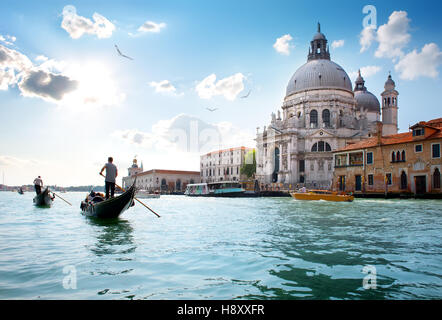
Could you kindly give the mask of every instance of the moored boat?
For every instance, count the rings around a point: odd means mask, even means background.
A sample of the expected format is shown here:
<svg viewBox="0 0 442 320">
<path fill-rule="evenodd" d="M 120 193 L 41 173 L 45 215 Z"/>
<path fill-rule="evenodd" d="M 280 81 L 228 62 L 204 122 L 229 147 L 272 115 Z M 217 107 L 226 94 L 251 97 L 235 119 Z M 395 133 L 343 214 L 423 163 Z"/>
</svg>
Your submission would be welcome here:
<svg viewBox="0 0 442 320">
<path fill-rule="evenodd" d="M 116 197 L 105 200 L 103 196 L 97 195 L 91 198 L 89 196 L 83 201 L 81 203 L 80 207 L 84 215 L 99 218 L 116 218 L 119 216 L 130 207 L 134 205 L 134 198 L 136 190 L 135 183 L 132 186 L 120 195 Z"/>
<path fill-rule="evenodd" d="M 185 195 L 188 196 L 195 196 L 218 197 L 244 197 L 246 194 L 246 190 L 242 188 L 240 183 L 233 181 L 222 181 L 220 182 L 206 183 L 192 184 L 188 184 L 186 188 Z"/>
<path fill-rule="evenodd" d="M 45 207 L 50 207 L 52 204 L 54 198 L 50 196 L 49 189 L 47 186 L 41 193 L 37 195 L 33 198 L 33 202 L 36 206 Z"/>
<path fill-rule="evenodd" d="M 325 190 L 308 190 L 304 192 L 298 192 L 292 193 L 292 197 L 293 197 L 298 200 L 320 200 L 340 202 L 350 202 L 354 200 L 354 196 L 353 195 L 343 194 L 338 194 L 337 192 L 333 192 Z"/>
<path fill-rule="evenodd" d="M 158 193 L 153 193 L 146 190 L 137 190 L 136 193 L 137 198 L 142 198 L 146 199 L 151 198 L 160 198 L 160 194 Z"/>
</svg>

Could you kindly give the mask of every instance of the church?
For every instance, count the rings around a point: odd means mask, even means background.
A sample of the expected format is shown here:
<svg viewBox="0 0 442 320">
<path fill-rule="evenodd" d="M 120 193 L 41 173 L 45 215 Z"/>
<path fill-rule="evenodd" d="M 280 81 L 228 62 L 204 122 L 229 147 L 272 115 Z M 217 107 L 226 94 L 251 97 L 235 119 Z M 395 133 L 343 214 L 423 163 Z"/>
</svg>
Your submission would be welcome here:
<svg viewBox="0 0 442 320">
<path fill-rule="evenodd" d="M 328 42 L 318 23 L 318 29 L 311 42 L 306 63 L 297 70 L 288 83 L 285 97 L 280 110 L 271 114 L 271 122 L 261 131 L 257 129 L 256 143 L 257 151 L 256 157 L 257 161 L 256 177 L 262 184 L 277 183 L 288 185 L 304 185 L 307 187 L 330 188 L 334 168 L 332 152 L 349 144 L 369 138 L 376 134 L 377 124 L 381 118 L 381 104 L 374 94 L 370 93 L 365 86 L 365 82 L 360 72 L 353 87 L 351 80 L 343 68 L 331 60 Z M 384 86 L 385 91 L 381 93 L 382 101 L 382 135 L 396 134 L 398 130 L 397 124 L 398 116 L 398 93 L 395 89 L 395 84 L 390 74 Z"/>
</svg>

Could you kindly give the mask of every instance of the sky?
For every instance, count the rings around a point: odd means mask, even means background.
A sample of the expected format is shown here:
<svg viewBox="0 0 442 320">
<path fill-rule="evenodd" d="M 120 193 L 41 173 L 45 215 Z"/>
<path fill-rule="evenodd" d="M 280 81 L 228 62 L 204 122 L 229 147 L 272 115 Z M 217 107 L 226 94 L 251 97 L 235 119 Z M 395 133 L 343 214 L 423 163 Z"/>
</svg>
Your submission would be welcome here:
<svg viewBox="0 0 442 320">
<path fill-rule="evenodd" d="M 135 156 L 145 169 L 199 170 L 199 155 L 221 148 L 244 146 L 254 147 L 257 127 L 268 125 L 271 113 L 280 109 L 288 82 L 295 71 L 306 62 L 309 45 L 319 23 L 329 42 L 332 60 L 342 66 L 353 80 L 360 68 L 369 91 L 379 97 L 390 71 L 399 92 L 399 130 L 404 133 L 415 122 L 442 117 L 441 108 L 442 23 L 440 17 L 442 4 L 437 1 L 261 1 L 199 1 L 195 0 L 183 1 L 17 1 L 1 0 L 0 9 L 0 182 L 9 185 L 31 184 L 36 175 L 41 175 L 45 184 L 69 186 L 103 184 L 98 173 L 110 155 L 119 169 L 118 184 Z"/>
</svg>

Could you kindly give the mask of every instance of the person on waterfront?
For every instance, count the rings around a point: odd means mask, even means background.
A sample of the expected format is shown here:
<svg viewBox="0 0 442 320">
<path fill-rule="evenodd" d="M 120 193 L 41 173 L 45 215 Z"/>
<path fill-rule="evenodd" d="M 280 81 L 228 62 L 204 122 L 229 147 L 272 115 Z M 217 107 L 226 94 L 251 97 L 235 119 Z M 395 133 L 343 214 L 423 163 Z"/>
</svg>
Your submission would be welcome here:
<svg viewBox="0 0 442 320">
<path fill-rule="evenodd" d="M 103 167 L 100 172 L 100 175 L 102 175 L 103 171 L 106 170 L 105 183 L 105 188 L 106 194 L 105 199 L 109 199 L 109 192 L 110 190 L 110 195 L 112 198 L 114 197 L 115 189 L 116 178 L 118 174 L 118 172 L 117 168 L 113 163 L 113 158 L 109 157 L 107 162 Z"/>
<path fill-rule="evenodd" d="M 37 176 L 39 177 L 35 178 L 33 184 L 34 182 L 34 187 L 37 195 L 39 195 L 41 193 L 41 189 L 43 185 L 43 180 L 42 182 L 41 176 Z"/>
</svg>

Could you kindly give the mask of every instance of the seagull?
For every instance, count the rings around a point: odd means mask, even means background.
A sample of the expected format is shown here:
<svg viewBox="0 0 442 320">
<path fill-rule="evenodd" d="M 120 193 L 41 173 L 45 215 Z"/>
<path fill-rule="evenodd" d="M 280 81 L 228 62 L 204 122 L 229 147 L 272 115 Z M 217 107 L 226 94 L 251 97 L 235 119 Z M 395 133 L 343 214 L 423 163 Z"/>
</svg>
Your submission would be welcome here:
<svg viewBox="0 0 442 320">
<path fill-rule="evenodd" d="M 123 54 L 122 54 L 117 45 L 115 45 L 115 47 L 119 55 L 123 57 L 127 58 L 131 60 L 135 60 L 134 59 Z"/>
<path fill-rule="evenodd" d="M 251 91 L 250 89 L 249 92 L 245 95 L 240 97 L 242 98 L 246 98 L 250 95 Z"/>
<path fill-rule="evenodd" d="M 219 108 L 205 108 L 208 110 L 212 112 L 218 109 Z"/>
</svg>

